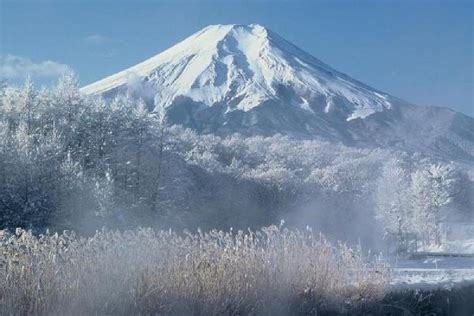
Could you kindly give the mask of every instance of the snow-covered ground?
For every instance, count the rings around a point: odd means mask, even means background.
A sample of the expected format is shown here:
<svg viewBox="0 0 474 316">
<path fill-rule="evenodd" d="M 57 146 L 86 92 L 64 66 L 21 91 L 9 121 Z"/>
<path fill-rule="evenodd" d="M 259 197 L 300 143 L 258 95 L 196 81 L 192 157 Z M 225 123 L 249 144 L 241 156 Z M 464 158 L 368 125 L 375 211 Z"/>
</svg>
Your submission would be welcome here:
<svg viewBox="0 0 474 316">
<path fill-rule="evenodd" d="M 440 257 L 431 256 L 419 259 L 395 259 L 391 262 L 393 269 L 393 279 L 392 284 L 396 287 L 414 287 L 418 288 L 433 287 L 451 287 L 466 284 L 464 283 L 474 282 L 474 257 Z"/>
<path fill-rule="evenodd" d="M 447 224 L 449 228 L 448 229 L 448 240 L 444 244 L 443 251 L 453 253 L 474 254 L 474 223 L 464 221 L 460 223 L 451 223 Z"/>
<path fill-rule="evenodd" d="M 464 240 L 456 240 L 448 241 L 444 250 L 448 252 L 455 253 L 457 253 L 474 254 L 474 238 L 470 239 Z"/>
<path fill-rule="evenodd" d="M 454 239 L 446 241 L 442 245 L 438 247 L 434 246 L 423 248 L 417 248 L 421 251 L 429 253 L 434 253 L 457 254 L 474 254 L 474 238 L 470 239 Z"/>
<path fill-rule="evenodd" d="M 467 283 L 474 283 L 474 239 L 469 239 L 459 240 L 450 240 L 442 247 L 438 249 L 427 249 L 426 255 L 414 256 L 411 258 L 396 258 L 391 260 L 391 264 L 393 268 L 393 279 L 392 284 L 396 287 L 420 288 L 445 287 L 450 287 L 463 285 Z"/>
</svg>

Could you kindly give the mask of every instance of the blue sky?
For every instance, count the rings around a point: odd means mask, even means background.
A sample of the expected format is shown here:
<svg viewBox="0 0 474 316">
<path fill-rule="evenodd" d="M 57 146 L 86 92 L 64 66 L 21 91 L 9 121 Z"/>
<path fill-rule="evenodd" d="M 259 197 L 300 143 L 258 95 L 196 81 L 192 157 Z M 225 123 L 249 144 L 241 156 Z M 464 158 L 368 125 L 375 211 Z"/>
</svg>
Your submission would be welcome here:
<svg viewBox="0 0 474 316">
<path fill-rule="evenodd" d="M 473 1 L 386 1 L 382 0 L 326 1 L 224 1 L 176 1 L 64 0 L 0 0 L 0 75 L 18 81 L 31 71 L 40 83 L 52 80 L 70 66 L 78 75 L 82 84 L 86 84 L 135 64 L 158 53 L 209 24 L 250 23 L 262 24 L 337 69 L 376 88 L 417 104 L 445 106 L 474 116 L 474 68 Z"/>
</svg>

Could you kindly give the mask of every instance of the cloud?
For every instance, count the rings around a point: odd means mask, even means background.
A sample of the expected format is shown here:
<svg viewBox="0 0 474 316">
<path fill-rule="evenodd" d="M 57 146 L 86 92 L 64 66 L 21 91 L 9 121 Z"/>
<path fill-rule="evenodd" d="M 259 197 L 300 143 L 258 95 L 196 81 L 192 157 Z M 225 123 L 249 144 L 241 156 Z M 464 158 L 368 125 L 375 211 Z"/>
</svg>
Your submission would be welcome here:
<svg viewBox="0 0 474 316">
<path fill-rule="evenodd" d="M 33 78 L 49 78 L 58 77 L 72 69 L 68 65 L 59 63 L 49 60 L 39 62 L 35 62 L 28 58 L 25 57 L 8 54 L 6 55 L 0 55 L 0 78 L 5 79 L 14 80 L 23 79 L 29 76 Z"/>
<path fill-rule="evenodd" d="M 88 45 L 98 46 L 108 44 L 115 42 L 115 40 L 109 37 L 99 34 L 92 34 L 83 38 L 83 42 L 87 44 Z"/>
</svg>

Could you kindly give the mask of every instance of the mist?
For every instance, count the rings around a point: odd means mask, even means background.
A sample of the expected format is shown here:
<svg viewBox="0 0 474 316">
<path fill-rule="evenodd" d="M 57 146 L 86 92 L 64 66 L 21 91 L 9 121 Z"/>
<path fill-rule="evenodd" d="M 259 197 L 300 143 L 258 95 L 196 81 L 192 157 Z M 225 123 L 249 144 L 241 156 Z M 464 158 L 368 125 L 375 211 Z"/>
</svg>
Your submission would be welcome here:
<svg viewBox="0 0 474 316">
<path fill-rule="evenodd" d="M 199 134 L 152 111 L 135 79 L 131 78 L 132 92 L 104 98 L 85 96 L 79 92 L 76 78 L 70 74 L 63 77 L 55 89 L 39 91 L 28 81 L 23 89 L 3 88 L 0 100 L 0 199 L 1 249 L 7 253 L 1 272 L 6 274 L 3 295 L 8 301 L 0 301 L 0 311 L 10 311 L 24 296 L 36 303 L 22 305 L 24 313 L 54 314 L 71 313 L 174 313 L 221 314 L 225 311 L 246 314 L 276 312 L 261 310 L 257 306 L 282 306 L 280 313 L 323 311 L 340 313 L 370 311 L 380 307 L 392 281 L 388 262 L 395 258 L 406 258 L 416 251 L 465 251 L 474 226 L 474 172 L 470 164 L 386 148 L 366 148 L 284 135 L 258 136 Z M 35 288 L 34 293 L 24 294 L 27 288 Z M 185 301 L 184 311 L 177 305 Z M 12 284 L 22 284 L 15 291 Z"/>
</svg>

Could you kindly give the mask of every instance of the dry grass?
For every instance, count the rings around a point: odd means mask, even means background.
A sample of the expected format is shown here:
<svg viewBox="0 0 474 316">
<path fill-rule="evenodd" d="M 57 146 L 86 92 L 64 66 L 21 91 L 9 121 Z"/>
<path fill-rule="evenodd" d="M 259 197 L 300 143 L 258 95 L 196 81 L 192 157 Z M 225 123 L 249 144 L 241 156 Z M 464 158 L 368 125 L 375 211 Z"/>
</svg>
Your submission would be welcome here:
<svg viewBox="0 0 474 316">
<path fill-rule="evenodd" d="M 237 232 L 216 231 L 178 234 L 172 231 L 157 231 L 146 229 L 122 232 L 104 230 L 89 238 L 80 238 L 71 233 L 35 236 L 30 231 L 18 230 L 14 235 L 0 230 L 0 314 L 39 314 L 44 315 L 75 314 L 125 314 L 228 315 L 313 313 L 317 311 L 357 309 L 381 300 L 386 291 L 389 279 L 388 266 L 378 257 L 367 263 L 360 250 L 353 250 L 343 245 L 335 247 L 322 237 L 310 231 L 293 230 L 270 226 L 257 231 Z"/>
</svg>

